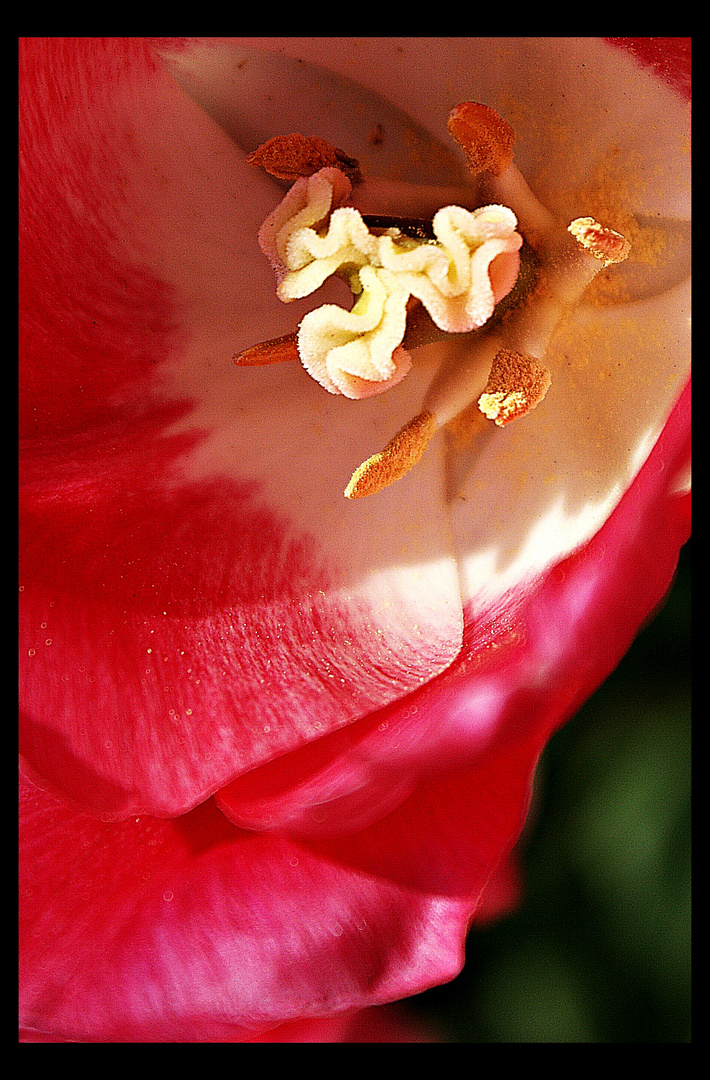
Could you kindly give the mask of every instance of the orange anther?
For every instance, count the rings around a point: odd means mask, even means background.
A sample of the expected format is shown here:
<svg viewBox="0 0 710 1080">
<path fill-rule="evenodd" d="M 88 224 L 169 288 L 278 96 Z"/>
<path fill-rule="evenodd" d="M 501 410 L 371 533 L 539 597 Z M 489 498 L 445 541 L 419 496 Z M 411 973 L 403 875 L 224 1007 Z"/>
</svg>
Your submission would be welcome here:
<svg viewBox="0 0 710 1080">
<path fill-rule="evenodd" d="M 293 333 L 279 338 L 257 344 L 242 352 L 234 355 L 233 359 L 236 366 L 259 366 L 300 359 L 297 344 L 297 334 Z"/>
<path fill-rule="evenodd" d="M 474 175 L 487 170 L 494 176 L 498 176 L 512 164 L 515 134 L 511 126 L 493 109 L 485 105 L 474 102 L 463 102 L 455 107 L 450 113 L 447 126 L 449 133 L 459 144 L 465 152 L 469 169 Z"/>
<path fill-rule="evenodd" d="M 622 262 L 627 258 L 631 247 L 629 241 L 621 234 L 601 224 L 591 217 L 581 217 L 576 219 L 568 226 L 568 230 L 585 250 L 606 265 Z"/>
<path fill-rule="evenodd" d="M 362 177 L 357 160 L 334 147 L 325 139 L 315 136 L 306 137 L 296 133 L 285 136 L 276 136 L 260 146 L 247 157 L 248 164 L 262 167 L 270 174 L 280 179 L 294 181 L 300 177 L 313 175 L 321 169 L 327 167 L 336 167 L 345 173 L 353 184 L 360 182 Z"/>
<path fill-rule="evenodd" d="M 494 358 L 486 386 L 478 402 L 481 412 L 499 426 L 503 426 L 527 413 L 543 400 L 551 383 L 550 373 L 534 356 L 508 349 L 501 349 Z"/>
</svg>

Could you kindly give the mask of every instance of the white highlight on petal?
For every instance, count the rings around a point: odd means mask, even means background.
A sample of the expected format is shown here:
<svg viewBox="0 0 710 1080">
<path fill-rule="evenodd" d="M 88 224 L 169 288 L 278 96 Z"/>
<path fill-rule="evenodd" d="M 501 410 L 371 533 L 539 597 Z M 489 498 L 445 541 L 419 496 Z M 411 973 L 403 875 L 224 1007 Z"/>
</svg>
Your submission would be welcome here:
<svg viewBox="0 0 710 1080">
<path fill-rule="evenodd" d="M 522 238 L 516 231 L 516 216 L 506 207 L 494 205 L 471 211 L 458 206 L 445 206 L 433 216 L 434 241 L 415 240 L 391 229 L 386 235 L 372 235 L 356 208 L 338 205 L 350 194 L 350 183 L 337 169 L 323 169 L 311 177 L 299 179 L 260 229 L 259 244 L 275 268 L 278 277 L 277 296 L 286 303 L 309 295 L 335 272 L 346 278 L 358 299 L 350 312 L 328 304 L 306 315 L 299 330 L 299 354 L 308 373 L 330 392 L 357 399 L 384 391 L 400 381 L 411 367 L 411 358 L 401 346 L 406 328 L 406 304 L 412 295 L 421 301 L 440 330 L 462 334 L 483 325 L 491 316 L 496 303 L 515 281 Z M 502 273 L 488 274 L 493 259 L 508 255 L 510 264 Z"/>
</svg>

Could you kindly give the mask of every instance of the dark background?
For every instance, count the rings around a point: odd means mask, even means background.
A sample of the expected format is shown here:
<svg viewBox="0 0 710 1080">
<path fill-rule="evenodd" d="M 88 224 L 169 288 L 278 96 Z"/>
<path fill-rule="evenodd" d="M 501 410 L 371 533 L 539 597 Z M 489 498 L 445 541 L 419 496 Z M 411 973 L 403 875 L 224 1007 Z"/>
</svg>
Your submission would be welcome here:
<svg viewBox="0 0 710 1080">
<path fill-rule="evenodd" d="M 533 814 L 521 849 L 525 879 L 523 903 L 515 914 L 490 927 L 470 932 L 465 971 L 454 981 L 410 1000 L 409 1007 L 446 1042 L 690 1042 L 690 543 L 682 550 L 676 579 L 662 609 L 637 638 L 624 660 L 583 709 L 552 739 L 539 767 Z"/>
</svg>

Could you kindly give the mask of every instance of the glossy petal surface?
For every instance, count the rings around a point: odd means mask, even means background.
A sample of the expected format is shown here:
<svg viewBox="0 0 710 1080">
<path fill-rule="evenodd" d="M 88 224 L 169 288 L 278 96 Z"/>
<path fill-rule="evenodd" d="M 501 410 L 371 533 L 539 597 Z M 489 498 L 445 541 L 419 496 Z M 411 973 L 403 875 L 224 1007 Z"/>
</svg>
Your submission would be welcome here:
<svg viewBox="0 0 710 1080">
<path fill-rule="evenodd" d="M 275 1023 L 324 1015 L 403 997 L 452 976 L 461 968 L 463 935 L 498 852 L 518 830 L 529 782 L 530 746 L 526 737 L 487 760 L 483 769 L 427 785 L 384 822 L 349 840 L 310 844 L 238 831 L 209 803 L 174 822 L 145 817 L 110 825 L 68 810 L 32 785 L 22 783 L 21 813 L 23 842 L 21 1011 L 28 1027 L 81 1041 L 217 1041 L 252 1037 Z"/>
</svg>

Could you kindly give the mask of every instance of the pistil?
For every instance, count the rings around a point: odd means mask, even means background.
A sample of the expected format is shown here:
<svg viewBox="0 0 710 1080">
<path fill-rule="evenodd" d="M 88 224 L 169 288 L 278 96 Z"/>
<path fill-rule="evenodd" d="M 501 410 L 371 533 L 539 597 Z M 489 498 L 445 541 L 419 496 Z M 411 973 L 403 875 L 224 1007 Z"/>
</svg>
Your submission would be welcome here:
<svg viewBox="0 0 710 1080">
<path fill-rule="evenodd" d="M 440 207 L 430 223 L 406 218 L 394 229 L 378 216 L 372 229 L 357 208 L 347 205 L 353 187 L 340 168 L 328 165 L 311 175 L 299 177 L 259 230 L 259 245 L 275 267 L 278 297 L 287 303 L 313 293 L 334 273 L 344 278 L 357 300 L 350 310 L 327 303 L 307 313 L 300 322 L 296 348 L 305 370 L 329 392 L 357 399 L 385 392 L 404 378 L 411 367 L 411 357 L 402 343 L 407 329 L 407 305 L 411 296 L 418 300 L 441 331 L 465 334 L 489 321 L 499 300 L 512 290 L 519 272 L 521 239 L 514 214 L 507 207 L 492 205 L 470 210 L 454 205 Z M 274 361 L 292 355 L 291 343 L 279 340 L 274 348 L 258 347 L 235 359 L 240 365 Z M 299 155 L 293 169 L 305 168 Z"/>
</svg>

